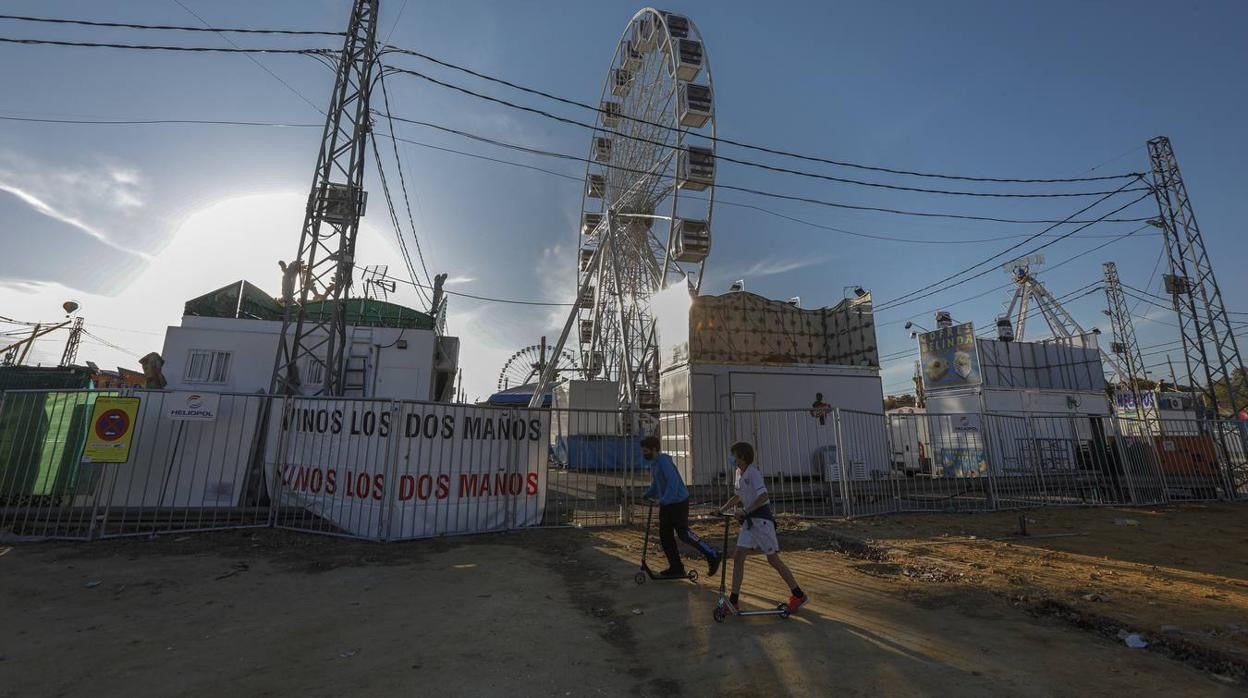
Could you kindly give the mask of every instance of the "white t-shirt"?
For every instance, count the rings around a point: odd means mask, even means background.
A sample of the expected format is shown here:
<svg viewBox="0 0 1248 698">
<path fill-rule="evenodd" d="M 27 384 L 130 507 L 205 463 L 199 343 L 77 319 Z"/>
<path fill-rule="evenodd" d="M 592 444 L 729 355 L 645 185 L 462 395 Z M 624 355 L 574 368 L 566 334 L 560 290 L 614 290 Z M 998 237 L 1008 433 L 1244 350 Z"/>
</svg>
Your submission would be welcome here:
<svg viewBox="0 0 1248 698">
<path fill-rule="evenodd" d="M 756 464 L 750 464 L 743 473 L 739 468 L 735 473 L 735 491 L 741 502 L 742 508 L 747 511 L 751 510 L 758 499 L 767 494 L 766 488 L 760 471 Z"/>
</svg>

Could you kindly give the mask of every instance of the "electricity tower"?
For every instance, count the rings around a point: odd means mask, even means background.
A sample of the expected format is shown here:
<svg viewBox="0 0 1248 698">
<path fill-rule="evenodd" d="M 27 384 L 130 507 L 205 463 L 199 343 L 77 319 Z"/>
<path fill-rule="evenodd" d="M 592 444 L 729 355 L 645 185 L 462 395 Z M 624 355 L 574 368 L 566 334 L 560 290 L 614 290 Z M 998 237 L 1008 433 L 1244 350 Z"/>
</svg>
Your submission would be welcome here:
<svg viewBox="0 0 1248 698">
<path fill-rule="evenodd" d="M 283 301 L 285 307 L 270 392 L 305 394 L 300 369 L 321 375 L 321 382 L 309 394 L 342 395 L 344 386 L 346 327 L 342 300 L 351 286 L 356 240 L 360 218 L 365 214 L 366 194 L 363 188 L 365 147 L 369 129 L 369 102 L 376 51 L 376 35 L 379 0 L 355 0 L 338 65 L 314 178 L 308 200 L 296 259 L 284 266 Z M 308 302 L 317 303 L 315 312 L 309 313 Z"/>
<path fill-rule="evenodd" d="M 1160 421 L 1156 400 L 1145 401 L 1139 382 L 1146 377 L 1145 367 L 1135 333 L 1130 314 L 1114 262 L 1105 262 L 1103 266 L 1108 309 L 1107 313 L 1111 321 L 1112 330 L 1111 353 L 1118 357 L 1120 367 L 1126 370 L 1119 377 L 1121 386 L 1130 391 L 1145 433 L 1153 434 L 1159 433 Z"/>
<path fill-rule="evenodd" d="M 1154 181 L 1153 190 L 1159 208 L 1159 220 L 1153 224 L 1163 229 L 1170 273 L 1164 276 L 1166 290 L 1172 297 L 1178 321 L 1189 382 L 1194 385 L 1202 377 L 1207 399 L 1213 410 L 1213 435 L 1226 462 L 1233 496 L 1248 481 L 1248 472 L 1231 464 L 1232 454 L 1245 448 L 1243 429 L 1230 432 L 1216 421 L 1225 407 L 1234 417 L 1239 401 L 1235 383 L 1236 371 L 1243 375 L 1244 367 L 1227 311 L 1169 139 L 1163 136 L 1147 141 Z M 1220 400 L 1216 388 L 1220 383 L 1226 386 L 1226 401 Z M 1239 439 L 1238 448 L 1230 448 L 1231 439 Z"/>
<path fill-rule="evenodd" d="M 1147 141 L 1154 179 L 1153 189 L 1159 210 L 1160 226 L 1164 233 L 1170 273 L 1164 277 L 1166 290 L 1172 296 L 1178 317 L 1187 371 L 1193 384 L 1203 377 L 1208 399 L 1215 411 L 1226 409 L 1233 413 L 1239 398 L 1233 379 L 1235 370 L 1242 371 L 1244 367 L 1228 314 L 1169 139 L 1163 136 Z M 1227 386 L 1227 400 L 1220 400 L 1214 387 L 1221 383 Z"/>
<path fill-rule="evenodd" d="M 63 353 L 59 366 L 63 367 L 72 366 L 76 361 L 80 343 L 84 320 L 82 317 L 76 317 L 73 322 Z"/>
</svg>

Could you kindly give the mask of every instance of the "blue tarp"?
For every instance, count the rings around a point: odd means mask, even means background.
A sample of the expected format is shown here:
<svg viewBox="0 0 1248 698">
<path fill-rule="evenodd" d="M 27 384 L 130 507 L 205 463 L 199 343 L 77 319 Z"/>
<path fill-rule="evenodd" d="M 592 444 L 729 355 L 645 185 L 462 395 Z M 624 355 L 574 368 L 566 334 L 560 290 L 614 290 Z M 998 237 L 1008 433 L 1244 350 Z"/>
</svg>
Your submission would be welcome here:
<svg viewBox="0 0 1248 698">
<path fill-rule="evenodd" d="M 512 407 L 528 405 L 536 388 L 536 384 L 527 384 L 497 392 L 488 399 L 487 404 L 494 406 L 505 406 Z M 552 400 L 551 393 L 547 392 L 543 397 L 543 407 L 549 408 Z"/>
<path fill-rule="evenodd" d="M 557 437 L 553 450 L 554 461 L 570 470 L 595 471 L 615 471 L 641 468 L 641 454 L 639 441 L 636 437 L 620 436 L 578 436 Z"/>
</svg>

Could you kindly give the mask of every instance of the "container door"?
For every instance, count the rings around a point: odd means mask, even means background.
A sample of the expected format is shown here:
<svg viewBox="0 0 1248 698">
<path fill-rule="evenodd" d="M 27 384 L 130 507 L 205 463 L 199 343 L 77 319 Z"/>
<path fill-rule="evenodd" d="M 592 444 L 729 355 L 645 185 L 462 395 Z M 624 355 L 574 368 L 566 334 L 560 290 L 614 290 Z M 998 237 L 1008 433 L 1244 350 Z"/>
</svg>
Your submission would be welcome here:
<svg viewBox="0 0 1248 698">
<path fill-rule="evenodd" d="M 731 408 L 734 420 L 733 429 L 733 441 L 745 441 L 755 445 L 756 450 L 758 446 L 757 430 L 758 416 L 755 410 L 755 393 L 732 393 L 731 398 Z"/>
</svg>

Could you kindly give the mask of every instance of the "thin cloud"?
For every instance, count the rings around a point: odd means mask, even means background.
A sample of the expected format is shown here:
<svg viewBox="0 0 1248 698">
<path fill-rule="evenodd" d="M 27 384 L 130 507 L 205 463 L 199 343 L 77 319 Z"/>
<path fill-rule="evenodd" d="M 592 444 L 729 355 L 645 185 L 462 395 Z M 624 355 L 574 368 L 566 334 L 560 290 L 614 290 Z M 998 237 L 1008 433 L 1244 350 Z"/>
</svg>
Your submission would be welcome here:
<svg viewBox="0 0 1248 698">
<path fill-rule="evenodd" d="M 444 282 L 445 285 L 454 285 L 471 283 L 477 280 L 475 277 L 463 276 L 456 276 L 454 277 L 448 277 Z"/>
<path fill-rule="evenodd" d="M 761 260 L 753 265 L 744 272 L 744 277 L 762 277 L 787 273 L 808 267 L 826 263 L 829 259 L 823 258 L 800 258 L 791 260 L 769 259 Z"/>
<path fill-rule="evenodd" d="M 86 223 L 74 217 L 59 211 L 33 195 L 19 188 L 0 181 L 0 190 L 9 193 L 28 205 L 38 213 L 73 227 L 102 243 L 116 250 L 133 255 L 150 262 L 154 259 L 149 255 L 140 251 L 128 248 L 112 240 L 105 234 Z"/>
</svg>

